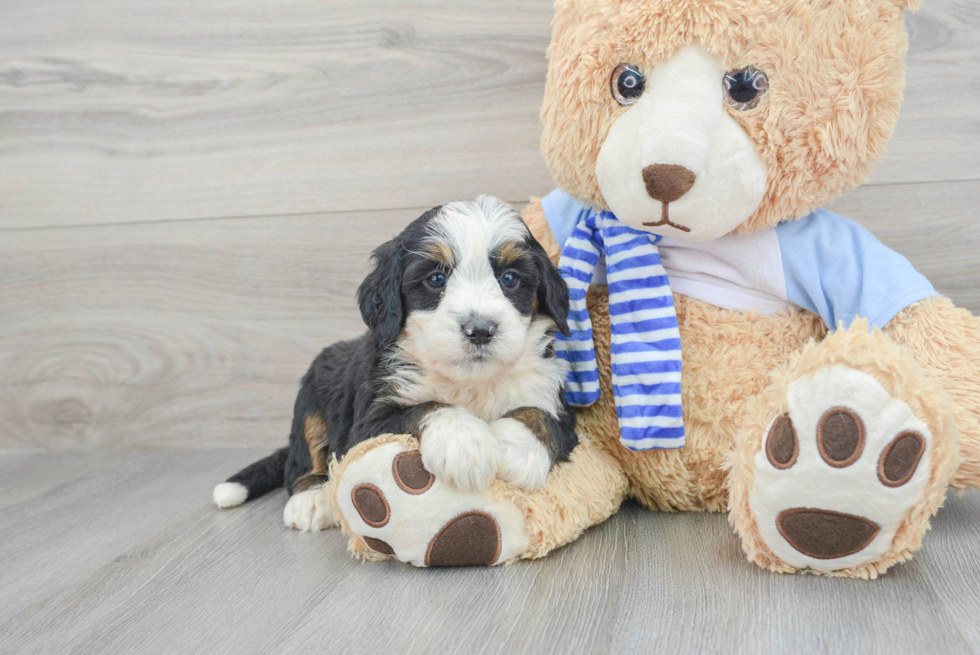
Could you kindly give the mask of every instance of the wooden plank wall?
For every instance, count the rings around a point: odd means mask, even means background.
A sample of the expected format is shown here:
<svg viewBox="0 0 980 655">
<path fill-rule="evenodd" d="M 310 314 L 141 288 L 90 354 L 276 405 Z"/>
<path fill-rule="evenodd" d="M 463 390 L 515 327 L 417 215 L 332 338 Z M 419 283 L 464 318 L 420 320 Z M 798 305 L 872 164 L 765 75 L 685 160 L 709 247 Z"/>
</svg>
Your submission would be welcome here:
<svg viewBox="0 0 980 655">
<path fill-rule="evenodd" d="M 296 382 L 319 347 L 362 330 L 352 299 L 371 249 L 432 204 L 487 192 L 518 203 L 553 188 L 537 147 L 551 8 L 549 0 L 278 0 L 88 0 L 8 0 L 0 5 L 0 447 L 123 447 L 273 446 L 285 439 Z M 869 184 L 843 197 L 832 207 L 865 223 L 887 244 L 903 252 L 947 294 L 976 313 L 980 308 L 980 17 L 976 0 L 929 0 L 910 21 L 909 79 L 903 116 L 885 159 Z"/>
</svg>

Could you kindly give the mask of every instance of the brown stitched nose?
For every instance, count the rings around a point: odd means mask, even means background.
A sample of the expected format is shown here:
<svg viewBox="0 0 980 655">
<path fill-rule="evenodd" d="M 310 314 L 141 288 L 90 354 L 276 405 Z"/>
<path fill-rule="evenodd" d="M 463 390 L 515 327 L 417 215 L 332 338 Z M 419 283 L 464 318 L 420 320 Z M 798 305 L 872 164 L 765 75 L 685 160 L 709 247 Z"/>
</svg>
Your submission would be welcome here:
<svg viewBox="0 0 980 655">
<path fill-rule="evenodd" d="M 670 203 L 676 201 L 688 192 L 696 181 L 696 174 L 683 166 L 668 164 L 656 164 L 644 168 L 642 174 L 649 197 L 664 203 Z"/>
</svg>

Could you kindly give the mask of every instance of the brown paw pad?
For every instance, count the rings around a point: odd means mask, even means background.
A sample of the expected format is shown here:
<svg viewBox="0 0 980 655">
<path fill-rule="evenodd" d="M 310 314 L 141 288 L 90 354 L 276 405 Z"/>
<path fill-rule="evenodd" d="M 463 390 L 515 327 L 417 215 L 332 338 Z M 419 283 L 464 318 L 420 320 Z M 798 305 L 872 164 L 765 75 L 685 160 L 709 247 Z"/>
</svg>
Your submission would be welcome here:
<svg viewBox="0 0 980 655">
<path fill-rule="evenodd" d="M 394 549 L 386 542 L 380 539 L 369 537 L 362 537 L 365 543 L 374 551 L 387 555 L 394 555 Z"/>
<path fill-rule="evenodd" d="M 392 475 L 397 485 L 408 494 L 416 495 L 421 494 L 429 490 L 435 481 L 435 476 L 424 467 L 420 451 L 416 450 L 396 455 L 392 465 Z"/>
<path fill-rule="evenodd" d="M 898 487 L 907 483 L 912 477 L 916 470 L 920 460 L 925 451 L 925 438 L 917 432 L 907 431 L 900 434 L 886 446 L 879 460 L 878 475 L 883 485 L 890 487 Z"/>
<path fill-rule="evenodd" d="M 862 517 L 826 510 L 802 508 L 792 508 L 780 512 L 777 517 L 776 524 L 778 531 L 791 546 L 804 555 L 817 559 L 835 559 L 856 553 L 867 547 L 879 532 L 880 528 L 876 523 Z"/>
<path fill-rule="evenodd" d="M 782 414 L 772 425 L 766 443 L 766 454 L 772 466 L 777 469 L 783 470 L 792 467 L 795 463 L 799 454 L 799 442 L 795 428 L 788 414 Z"/>
<path fill-rule="evenodd" d="M 491 565 L 497 561 L 501 551 L 501 538 L 499 525 L 495 519 L 485 512 L 474 511 L 462 514 L 446 524 L 430 542 L 425 557 L 425 565 L 430 566 L 468 566 Z"/>
<path fill-rule="evenodd" d="M 382 491 L 373 484 L 359 484 L 352 491 L 351 496 L 354 507 L 365 523 L 371 527 L 380 528 L 387 524 L 391 514 L 389 505 Z"/>
<path fill-rule="evenodd" d="M 850 466 L 860 458 L 864 448 L 866 432 L 864 423 L 857 413 L 846 407 L 836 407 L 825 412 L 821 418 L 817 430 L 817 441 L 820 454 L 826 463 L 835 468 L 844 468 Z"/>
</svg>

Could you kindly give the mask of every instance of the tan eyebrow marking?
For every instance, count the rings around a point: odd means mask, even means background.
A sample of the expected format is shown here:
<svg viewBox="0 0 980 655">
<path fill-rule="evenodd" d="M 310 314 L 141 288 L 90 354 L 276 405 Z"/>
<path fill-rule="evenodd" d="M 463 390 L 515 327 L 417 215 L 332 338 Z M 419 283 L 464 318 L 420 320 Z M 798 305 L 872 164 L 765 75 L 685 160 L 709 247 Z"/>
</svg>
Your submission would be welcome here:
<svg viewBox="0 0 980 655">
<path fill-rule="evenodd" d="M 504 266 L 510 265 L 530 252 L 518 242 L 509 242 L 502 245 L 497 251 L 496 256 L 499 262 Z"/>
<path fill-rule="evenodd" d="M 425 246 L 425 250 L 428 257 L 447 266 L 453 266 L 454 257 L 451 248 L 443 241 L 436 239 L 429 239 Z"/>
</svg>

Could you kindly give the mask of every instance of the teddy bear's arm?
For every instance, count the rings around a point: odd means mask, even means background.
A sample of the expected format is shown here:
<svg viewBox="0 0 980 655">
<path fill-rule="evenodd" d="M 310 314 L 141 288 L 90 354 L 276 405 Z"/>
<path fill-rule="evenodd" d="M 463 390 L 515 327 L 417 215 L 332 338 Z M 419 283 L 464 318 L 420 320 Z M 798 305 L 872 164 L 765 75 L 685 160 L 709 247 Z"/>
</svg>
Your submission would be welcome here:
<svg viewBox="0 0 980 655">
<path fill-rule="evenodd" d="M 561 250 L 555 239 L 546 217 L 540 198 L 532 197 L 529 205 L 522 211 L 521 215 L 534 237 L 544 249 L 556 266 L 560 258 Z"/>
<path fill-rule="evenodd" d="M 960 492 L 970 487 L 980 487 L 980 320 L 964 309 L 955 306 L 950 299 L 936 296 L 924 299 L 902 310 L 884 327 L 884 332 L 896 342 L 908 348 L 916 361 L 932 377 L 942 381 L 945 389 L 952 399 L 962 461 L 950 484 Z"/>
</svg>

